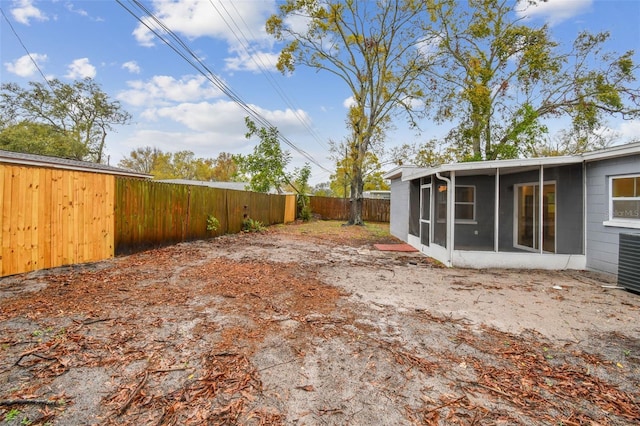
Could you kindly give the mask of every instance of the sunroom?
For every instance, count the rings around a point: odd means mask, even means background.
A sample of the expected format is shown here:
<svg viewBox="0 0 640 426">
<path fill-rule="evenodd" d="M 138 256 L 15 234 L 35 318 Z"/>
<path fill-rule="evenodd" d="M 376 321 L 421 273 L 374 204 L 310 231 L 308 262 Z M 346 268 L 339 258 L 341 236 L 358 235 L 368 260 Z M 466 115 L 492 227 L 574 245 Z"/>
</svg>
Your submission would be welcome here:
<svg viewBox="0 0 640 426">
<path fill-rule="evenodd" d="M 581 158 L 571 157 L 542 158 L 451 164 L 433 168 L 401 168 L 386 175 L 392 182 L 392 232 L 398 236 L 398 214 L 404 204 L 408 210 L 405 241 L 427 255 L 449 266 L 482 268 L 487 267 L 516 267 L 558 269 L 584 269 L 586 260 L 584 249 L 584 214 L 585 208 L 583 163 Z"/>
</svg>

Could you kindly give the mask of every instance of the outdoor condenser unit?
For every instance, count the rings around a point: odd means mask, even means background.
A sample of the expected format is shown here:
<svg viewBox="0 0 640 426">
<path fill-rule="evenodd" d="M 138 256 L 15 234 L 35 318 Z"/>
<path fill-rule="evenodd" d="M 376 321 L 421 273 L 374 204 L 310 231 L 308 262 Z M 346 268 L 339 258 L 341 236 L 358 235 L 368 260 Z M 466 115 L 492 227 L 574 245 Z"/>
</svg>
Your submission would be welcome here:
<svg viewBox="0 0 640 426">
<path fill-rule="evenodd" d="M 640 293 L 640 234 L 619 234 L 619 241 L 618 274 L 618 284 L 628 290 L 635 292 Z"/>
</svg>

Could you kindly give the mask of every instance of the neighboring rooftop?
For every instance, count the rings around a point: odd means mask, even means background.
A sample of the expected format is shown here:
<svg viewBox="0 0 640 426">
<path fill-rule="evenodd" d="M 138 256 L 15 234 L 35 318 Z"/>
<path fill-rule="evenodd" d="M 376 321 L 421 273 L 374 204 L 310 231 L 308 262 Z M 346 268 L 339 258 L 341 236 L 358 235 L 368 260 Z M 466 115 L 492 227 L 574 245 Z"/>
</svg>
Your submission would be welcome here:
<svg viewBox="0 0 640 426">
<path fill-rule="evenodd" d="M 204 186 L 221 189 L 225 189 L 245 191 L 249 183 L 245 182 L 230 182 L 208 181 L 204 181 L 181 179 L 164 179 L 160 180 L 156 180 L 156 182 L 200 186 Z"/>
<path fill-rule="evenodd" d="M 140 178 L 151 178 L 152 176 L 148 174 L 102 164 L 56 157 L 14 152 L 10 151 L 0 150 L 0 163 L 14 164 L 41 167 L 89 172 Z"/>
</svg>

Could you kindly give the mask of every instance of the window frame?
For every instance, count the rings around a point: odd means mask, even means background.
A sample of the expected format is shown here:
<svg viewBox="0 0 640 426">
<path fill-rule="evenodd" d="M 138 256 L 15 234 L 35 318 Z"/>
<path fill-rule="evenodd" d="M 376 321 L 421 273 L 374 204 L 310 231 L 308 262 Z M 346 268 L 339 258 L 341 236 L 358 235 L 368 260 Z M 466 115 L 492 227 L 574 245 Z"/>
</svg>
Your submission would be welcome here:
<svg viewBox="0 0 640 426">
<path fill-rule="evenodd" d="M 632 228 L 640 229 L 640 215 L 636 218 L 632 218 L 614 217 L 614 201 L 636 201 L 640 203 L 640 187 L 636 186 L 634 192 L 638 194 L 637 196 L 629 197 L 613 197 L 613 189 L 614 181 L 618 179 L 626 179 L 631 178 L 636 180 L 640 178 L 640 174 L 630 174 L 609 176 L 608 181 L 608 220 L 604 222 L 605 226 Z"/>
<path fill-rule="evenodd" d="M 477 207 L 476 200 L 477 202 L 477 190 L 476 185 L 455 185 L 455 191 L 459 188 L 473 188 L 473 199 L 471 202 L 465 201 L 458 201 L 457 197 L 455 197 L 454 206 L 454 217 L 455 223 L 459 223 L 463 224 L 465 223 L 469 224 L 473 224 L 477 223 L 476 217 Z M 472 205 L 472 219 L 466 219 L 468 218 L 462 219 L 456 217 L 456 207 L 459 205 Z"/>
<path fill-rule="evenodd" d="M 454 211 L 454 224 L 477 224 L 477 190 L 476 185 L 457 185 L 456 183 L 455 188 L 473 188 L 473 201 L 471 202 L 463 201 L 465 202 L 458 201 L 456 196 L 453 207 Z M 471 205 L 473 209 L 473 219 L 460 219 L 456 217 L 456 205 Z M 447 196 L 436 201 L 435 206 L 437 218 L 437 223 L 445 223 L 446 219 L 440 218 L 439 209 L 440 205 L 446 205 Z M 448 190 L 448 185 L 442 185 L 447 186 L 446 192 Z"/>
</svg>

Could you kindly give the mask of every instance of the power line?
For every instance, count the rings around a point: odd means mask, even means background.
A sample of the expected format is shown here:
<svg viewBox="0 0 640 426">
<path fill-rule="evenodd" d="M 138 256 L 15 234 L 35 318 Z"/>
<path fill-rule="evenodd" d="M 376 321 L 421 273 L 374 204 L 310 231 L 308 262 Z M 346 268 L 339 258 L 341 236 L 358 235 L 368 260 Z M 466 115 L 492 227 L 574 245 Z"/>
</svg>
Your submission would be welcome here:
<svg viewBox="0 0 640 426">
<path fill-rule="evenodd" d="M 227 21 L 216 6 L 213 0 L 208 0 L 212 6 L 221 17 L 227 26 L 247 55 L 251 59 L 279 96 L 291 109 L 298 120 L 302 124 L 321 147 L 328 151 L 328 147 L 323 142 L 319 135 L 299 113 L 299 108 L 295 105 L 293 101 L 273 77 L 267 66 L 259 55 L 253 55 L 249 47 L 251 43 L 231 14 L 221 1 L 220 6 L 225 12 L 241 36 L 243 40 L 240 39 L 231 25 Z M 238 10 L 234 2 L 231 5 L 244 26 L 247 30 L 252 38 L 256 38 L 251 29 Z"/>
<path fill-rule="evenodd" d="M 32 55 L 25 45 L 13 26 L 11 22 L 5 14 L 4 10 L 0 7 L 0 12 L 12 31 L 15 36 L 18 40 L 20 44 L 27 54 L 29 58 L 39 73 L 42 77 L 44 81 L 49 87 L 55 95 L 54 90 L 50 83 L 42 71 L 37 62 Z"/>
<path fill-rule="evenodd" d="M 248 104 L 227 84 L 210 69 L 191 49 L 180 37 L 163 23 L 153 12 L 149 10 L 138 0 L 129 0 L 130 3 L 149 18 L 153 24 L 152 25 L 124 4 L 122 0 L 116 0 L 121 6 L 164 43 L 168 46 L 216 87 L 238 105 L 258 123 L 264 127 L 271 128 L 276 128 L 269 121 Z M 313 157 L 305 151 L 297 146 L 282 134 L 278 131 L 278 137 L 286 144 L 319 168 L 327 172 L 332 173 L 323 166 Z M 163 35 L 167 34 L 169 39 Z"/>
</svg>

